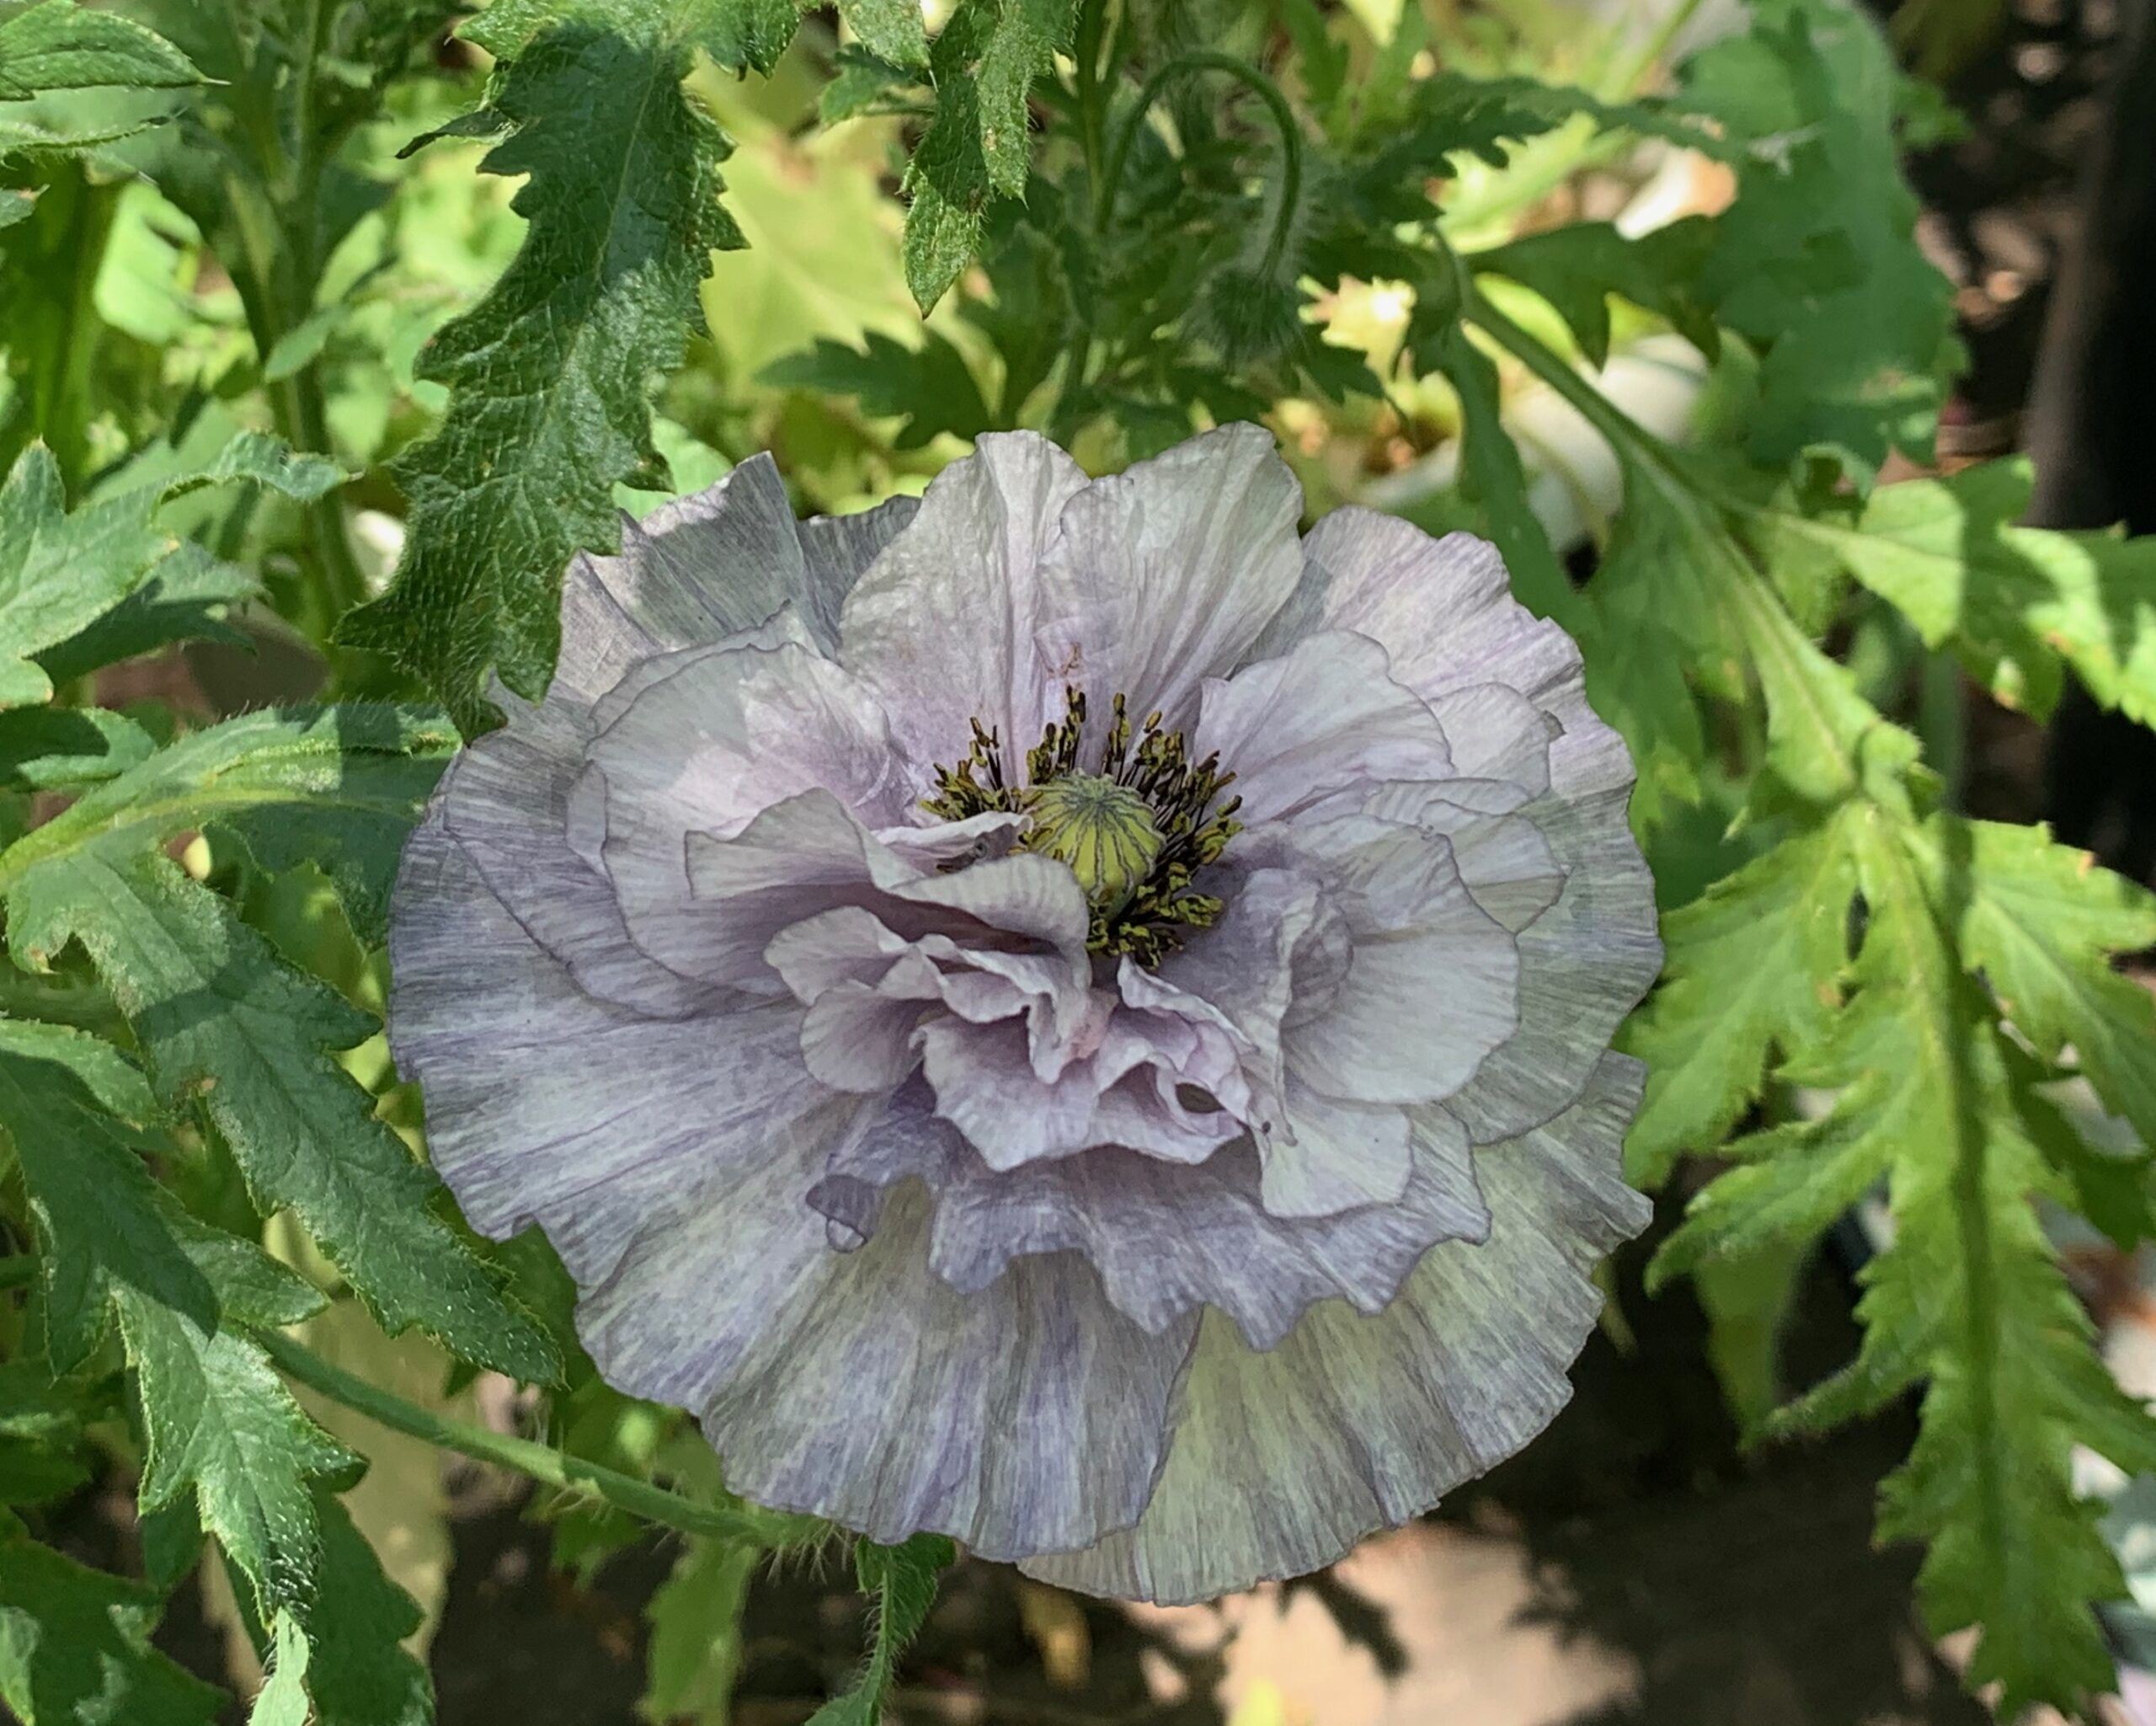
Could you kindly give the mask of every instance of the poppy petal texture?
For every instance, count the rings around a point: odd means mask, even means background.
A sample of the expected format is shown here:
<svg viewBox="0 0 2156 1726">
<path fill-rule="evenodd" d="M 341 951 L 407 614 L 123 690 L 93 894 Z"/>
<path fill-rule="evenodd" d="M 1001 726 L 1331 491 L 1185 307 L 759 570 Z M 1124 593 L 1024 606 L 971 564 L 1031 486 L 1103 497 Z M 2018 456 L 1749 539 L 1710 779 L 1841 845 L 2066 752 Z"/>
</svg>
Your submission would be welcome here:
<svg viewBox="0 0 2156 1726">
<path fill-rule="evenodd" d="M 1651 879 L 1626 825 L 1631 761 L 1588 704 L 1574 644 L 1515 602 L 1492 548 L 1348 507 L 1298 537 L 1299 489 L 1260 428 L 1233 425 L 1097 482 L 1032 434 L 990 434 L 914 500 L 798 523 L 768 457 L 625 529 L 622 552 L 568 569 L 556 682 L 454 762 L 406 853 L 392 909 L 390 1038 L 401 1071 L 424 1087 L 432 1157 L 475 1226 L 497 1237 L 541 1226 L 579 1286 L 579 1333 L 611 1383 L 693 1412 L 742 1494 L 892 1541 L 932 1530 L 1056 1583 L 1106 1595 L 1187 1601 L 1319 1567 L 1516 1451 L 1553 1418 L 1598 1307 L 1593 1264 L 1647 1217 L 1618 1171 L 1641 1077 L 1608 1043 L 1660 965 Z"/>
</svg>

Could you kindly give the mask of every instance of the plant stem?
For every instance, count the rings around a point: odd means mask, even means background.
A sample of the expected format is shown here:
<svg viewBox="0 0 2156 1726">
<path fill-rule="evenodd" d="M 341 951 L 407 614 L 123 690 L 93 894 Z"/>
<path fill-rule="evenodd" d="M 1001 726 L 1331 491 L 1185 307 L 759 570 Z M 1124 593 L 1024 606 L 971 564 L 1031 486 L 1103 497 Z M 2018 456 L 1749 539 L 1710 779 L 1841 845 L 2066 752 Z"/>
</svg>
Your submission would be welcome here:
<svg viewBox="0 0 2156 1726">
<path fill-rule="evenodd" d="M 29 1253 L 19 1253 L 0 1258 L 0 1290 L 5 1290 L 28 1285 L 36 1278 L 41 1261 L 38 1256 Z"/>
<path fill-rule="evenodd" d="M 1265 102 L 1279 136 L 1283 156 L 1280 200 L 1262 268 L 1269 273 L 1284 255 L 1300 196 L 1303 141 L 1291 107 L 1277 84 L 1262 72 L 1234 56 L 1211 50 L 1194 50 L 1178 56 L 1159 68 L 1141 88 L 1136 102 L 1118 132 L 1097 195 L 1098 227 L 1105 233 L 1113 219 L 1117 193 L 1136 134 L 1162 88 L 1173 78 L 1209 69 L 1238 79 Z"/>
<path fill-rule="evenodd" d="M 618 1509 L 678 1531 L 773 1548 L 807 1545 L 829 1531 L 820 1520 L 750 1507 L 728 1508 L 702 1504 L 659 1486 L 536 1442 L 505 1435 L 424 1408 L 339 1368 L 291 1338 L 267 1329 L 254 1335 L 275 1363 L 288 1377 L 394 1431 L 567 1490 L 593 1493 Z"/>
</svg>

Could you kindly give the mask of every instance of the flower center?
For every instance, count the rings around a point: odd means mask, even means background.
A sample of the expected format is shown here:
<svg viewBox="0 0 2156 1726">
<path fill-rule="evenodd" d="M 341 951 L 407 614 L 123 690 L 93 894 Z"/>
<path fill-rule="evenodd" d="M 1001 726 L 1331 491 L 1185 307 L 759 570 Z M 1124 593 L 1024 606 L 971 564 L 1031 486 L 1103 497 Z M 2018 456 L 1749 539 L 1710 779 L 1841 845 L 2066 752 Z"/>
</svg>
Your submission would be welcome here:
<svg viewBox="0 0 2156 1726">
<path fill-rule="evenodd" d="M 1139 794 L 1095 773 L 1076 773 L 1032 788 L 1019 798 L 1019 805 L 1034 820 L 1025 837 L 1028 848 L 1070 865 L 1086 897 L 1104 911 L 1121 911 L 1161 859 L 1161 830 L 1153 825 L 1153 808 Z"/>
<path fill-rule="evenodd" d="M 1086 703 L 1082 692 L 1068 690 L 1065 718 L 1046 727 L 1041 742 L 1027 753 L 1025 784 L 1007 783 L 999 735 L 974 720 L 971 750 L 954 767 L 937 767 L 937 794 L 923 800 L 923 809 L 945 820 L 959 820 L 986 812 L 1010 811 L 1028 817 L 1017 844 L 1066 863 L 1085 889 L 1092 913 L 1087 946 L 1097 953 L 1131 955 L 1149 966 L 1181 946 L 1185 931 L 1212 925 L 1223 904 L 1192 885 L 1197 871 L 1217 859 L 1241 826 L 1233 819 L 1240 798 L 1214 804 L 1235 775 L 1219 772 L 1217 754 L 1192 764 L 1183 734 L 1163 732 L 1157 712 L 1134 732 L 1123 695 L 1113 697 L 1112 722 L 1101 745 L 1096 771 L 1085 770 Z"/>
</svg>

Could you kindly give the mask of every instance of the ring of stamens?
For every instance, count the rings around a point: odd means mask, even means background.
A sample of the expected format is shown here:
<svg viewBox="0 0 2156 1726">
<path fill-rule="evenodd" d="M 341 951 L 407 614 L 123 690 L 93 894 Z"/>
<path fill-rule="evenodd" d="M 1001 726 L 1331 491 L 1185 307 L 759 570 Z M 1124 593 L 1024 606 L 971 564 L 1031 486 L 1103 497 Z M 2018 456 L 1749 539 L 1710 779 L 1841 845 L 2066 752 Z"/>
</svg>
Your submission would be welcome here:
<svg viewBox="0 0 2156 1726">
<path fill-rule="evenodd" d="M 1188 931 L 1209 927 L 1219 916 L 1223 901 L 1193 885 L 1198 872 L 1218 859 L 1241 826 L 1233 819 L 1242 801 L 1238 796 L 1214 804 L 1235 776 L 1220 772 L 1217 752 L 1193 764 L 1182 731 L 1166 732 L 1157 710 L 1134 729 L 1123 694 L 1117 693 L 1096 769 L 1082 767 L 1087 714 L 1084 692 L 1067 687 L 1065 715 L 1046 728 L 1040 742 L 1027 753 L 1025 783 L 1008 782 L 999 732 L 974 719 L 970 750 L 954 767 L 936 767 L 936 793 L 921 802 L 926 811 L 949 821 L 1002 810 L 1027 816 L 1017 845 L 1065 862 L 1086 888 L 1091 913 L 1087 946 L 1098 954 L 1131 956 L 1148 966 L 1179 948 Z"/>
</svg>

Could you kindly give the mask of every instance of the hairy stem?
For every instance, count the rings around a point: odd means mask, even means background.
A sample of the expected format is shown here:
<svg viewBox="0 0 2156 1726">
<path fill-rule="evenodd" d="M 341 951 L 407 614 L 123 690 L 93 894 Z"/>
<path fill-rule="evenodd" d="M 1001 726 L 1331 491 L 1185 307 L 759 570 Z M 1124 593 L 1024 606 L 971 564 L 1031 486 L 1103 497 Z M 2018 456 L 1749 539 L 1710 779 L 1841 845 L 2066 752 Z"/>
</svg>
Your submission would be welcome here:
<svg viewBox="0 0 2156 1726">
<path fill-rule="evenodd" d="M 286 1376 L 388 1429 L 564 1490 L 593 1494 L 622 1510 L 678 1531 L 774 1548 L 810 1544 L 830 1531 L 821 1520 L 744 1505 L 733 1509 L 702 1504 L 643 1480 L 527 1440 L 499 1433 L 424 1408 L 344 1371 L 294 1339 L 276 1332 L 262 1331 L 255 1338 Z"/>
<path fill-rule="evenodd" d="M 1268 110 L 1281 142 L 1283 162 L 1279 201 L 1262 266 L 1268 272 L 1279 264 L 1290 238 L 1301 192 L 1303 140 L 1292 110 L 1278 85 L 1261 71 L 1235 56 L 1213 50 L 1196 50 L 1179 55 L 1160 67 L 1141 88 L 1137 100 L 1118 130 L 1097 193 L 1098 226 L 1104 232 L 1113 218 L 1116 195 L 1137 133 L 1161 92 L 1171 79 L 1210 70 L 1232 77 L 1259 96 Z"/>
</svg>

